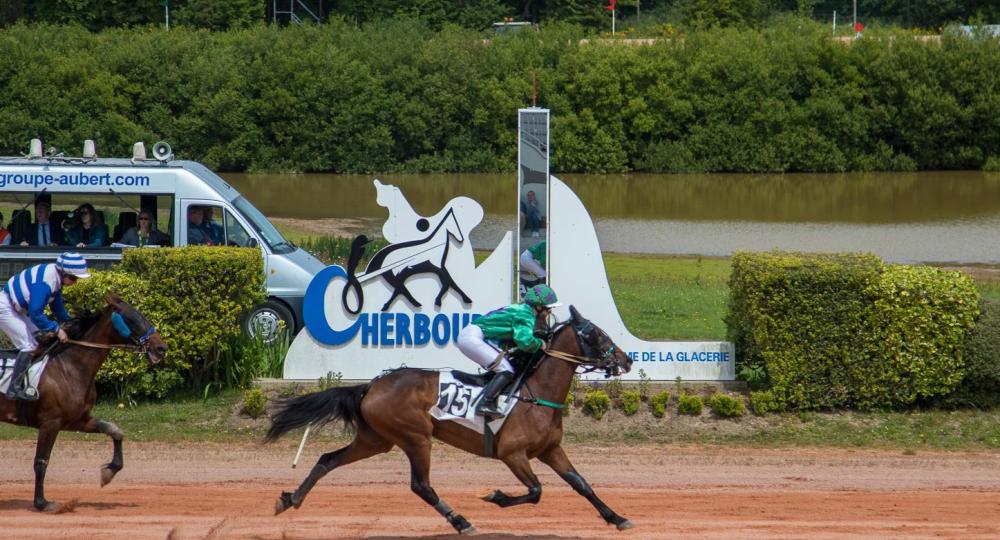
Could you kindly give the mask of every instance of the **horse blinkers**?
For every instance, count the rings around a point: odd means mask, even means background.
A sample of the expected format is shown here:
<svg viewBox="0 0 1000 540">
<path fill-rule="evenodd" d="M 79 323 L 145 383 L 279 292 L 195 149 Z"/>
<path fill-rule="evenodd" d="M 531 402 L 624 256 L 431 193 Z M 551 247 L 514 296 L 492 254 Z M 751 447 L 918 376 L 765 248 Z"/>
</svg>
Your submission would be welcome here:
<svg viewBox="0 0 1000 540">
<path fill-rule="evenodd" d="M 584 357 L 596 360 L 595 367 L 604 370 L 606 377 L 618 376 L 629 371 L 631 367 L 631 359 L 620 350 L 603 331 L 591 322 L 579 315 L 574 307 L 570 306 L 572 317 L 572 324 L 577 336 L 577 340 Z"/>
<path fill-rule="evenodd" d="M 112 325 L 118 335 L 134 347 L 136 352 L 145 353 L 149 361 L 153 364 L 160 362 L 166 353 L 167 347 L 155 333 L 155 327 L 132 310 L 123 316 L 119 306 L 116 306 L 111 316 Z M 125 318 L 135 323 L 142 322 L 138 331 Z M 151 338 L 153 338 L 157 343 L 151 343 Z"/>
</svg>

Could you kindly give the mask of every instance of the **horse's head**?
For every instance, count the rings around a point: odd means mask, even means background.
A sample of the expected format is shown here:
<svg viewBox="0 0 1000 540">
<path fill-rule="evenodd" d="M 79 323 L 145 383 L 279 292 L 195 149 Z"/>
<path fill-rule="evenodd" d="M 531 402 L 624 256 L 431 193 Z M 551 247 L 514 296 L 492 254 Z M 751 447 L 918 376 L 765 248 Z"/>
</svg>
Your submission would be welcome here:
<svg viewBox="0 0 1000 540">
<path fill-rule="evenodd" d="M 631 369 L 632 361 L 630 357 L 616 345 L 604 331 L 590 321 L 581 316 L 572 304 L 569 308 L 571 316 L 570 320 L 565 323 L 575 331 L 582 356 L 589 361 L 588 364 L 599 370 L 604 370 L 607 376 L 616 376 L 627 372 Z"/>
<path fill-rule="evenodd" d="M 111 320 L 117 335 L 127 342 L 146 354 L 150 362 L 155 364 L 161 361 L 164 357 L 168 348 L 153 326 L 139 311 L 115 294 L 110 294 L 105 298 L 112 309 Z"/>
<path fill-rule="evenodd" d="M 388 184 L 384 184 L 379 180 L 375 178 L 374 182 L 377 194 L 376 201 L 378 205 L 389 209 L 390 207 L 400 195 L 400 189 L 394 185 Z"/>
</svg>

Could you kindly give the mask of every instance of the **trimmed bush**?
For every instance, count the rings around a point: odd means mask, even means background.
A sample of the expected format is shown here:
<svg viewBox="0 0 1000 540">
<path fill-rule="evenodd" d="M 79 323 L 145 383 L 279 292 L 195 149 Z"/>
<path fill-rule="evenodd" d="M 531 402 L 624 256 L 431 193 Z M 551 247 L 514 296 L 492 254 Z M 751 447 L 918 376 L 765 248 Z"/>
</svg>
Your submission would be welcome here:
<svg viewBox="0 0 1000 540">
<path fill-rule="evenodd" d="M 583 409 L 584 413 L 589 414 L 599 421 L 611 407 L 611 401 L 607 393 L 602 390 L 593 390 L 585 394 L 583 402 Z"/>
<path fill-rule="evenodd" d="M 266 299 L 264 284 L 263 261 L 259 250 L 249 248 L 188 247 L 165 249 L 131 249 L 123 251 L 123 263 L 111 271 L 93 272 L 94 276 L 64 290 L 67 302 L 77 309 L 104 309 L 106 295 L 111 292 L 117 293 L 146 316 L 169 347 L 165 360 L 156 366 L 151 366 L 143 356 L 113 350 L 98 375 L 98 381 L 113 386 L 119 396 L 126 399 L 135 394 L 162 397 L 183 383 L 200 390 L 203 385 L 214 383 L 214 369 L 224 348 L 240 333 L 239 317 Z"/>
<path fill-rule="evenodd" d="M 642 401 L 640 392 L 636 390 L 627 390 L 622 393 L 621 400 L 623 413 L 627 416 L 631 416 L 638 412 Z"/>
<path fill-rule="evenodd" d="M 757 392 L 752 392 L 750 396 L 750 405 L 752 409 L 756 414 L 761 415 L 781 410 L 772 392 L 768 391 L 761 391 Z"/>
<path fill-rule="evenodd" d="M 649 402 L 651 412 L 654 417 L 661 418 L 666 414 L 666 407 L 670 399 L 670 395 L 668 391 L 664 390 L 652 396 Z"/>
<path fill-rule="evenodd" d="M 951 404 L 972 405 L 980 407 L 988 407 L 1000 405 L 1000 302 L 983 299 L 980 303 L 980 315 L 974 328 L 967 334 L 962 346 L 965 365 L 964 376 L 955 391 L 941 400 Z"/>
<path fill-rule="evenodd" d="M 717 415 L 721 417 L 728 418 L 742 416 L 745 411 L 745 407 L 742 401 L 732 396 L 720 393 L 716 393 L 709 398 L 708 403 L 709 408 Z"/>
<path fill-rule="evenodd" d="M 264 413 L 266 400 L 262 390 L 258 387 L 253 387 L 245 390 L 243 397 L 242 412 L 253 419 L 257 419 Z"/>
<path fill-rule="evenodd" d="M 962 377 L 962 342 L 978 312 L 978 292 L 966 275 L 923 266 L 885 265 L 875 256 L 864 254 L 811 255 L 773 252 L 733 255 L 728 322 L 728 338 L 737 344 L 737 372 L 747 379 L 752 374 L 755 388 L 768 388 L 774 401 L 767 406 L 771 410 L 854 407 L 866 410 L 910 405 L 918 399 L 950 392 Z"/>
<path fill-rule="evenodd" d="M 696 416 L 700 415 L 703 409 L 703 401 L 700 396 L 688 394 L 684 394 L 679 397 L 678 412 L 681 414 Z"/>
</svg>

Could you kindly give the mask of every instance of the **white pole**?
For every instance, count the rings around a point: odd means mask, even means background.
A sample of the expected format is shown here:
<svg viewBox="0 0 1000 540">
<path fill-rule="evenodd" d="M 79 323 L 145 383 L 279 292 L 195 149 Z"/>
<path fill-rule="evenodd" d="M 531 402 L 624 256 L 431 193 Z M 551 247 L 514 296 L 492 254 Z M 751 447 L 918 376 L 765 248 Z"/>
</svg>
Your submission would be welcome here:
<svg viewBox="0 0 1000 540">
<path fill-rule="evenodd" d="M 302 452 L 310 431 L 311 426 L 307 426 L 304 432 L 303 436 L 292 464 L 292 469 L 296 468 L 297 464 Z"/>
<path fill-rule="evenodd" d="M 612 12 L 613 19 L 612 20 L 612 35 L 614 38 L 615 32 L 616 10 L 617 9 L 613 9 Z"/>
<path fill-rule="evenodd" d="M 837 15 L 836 11 L 833 11 L 833 34 L 836 35 L 836 29 Z"/>
<path fill-rule="evenodd" d="M 170 27 L 169 25 L 170 21 L 169 14 L 169 0 L 164 0 L 165 16 L 166 25 L 166 29 L 168 32 Z"/>
</svg>

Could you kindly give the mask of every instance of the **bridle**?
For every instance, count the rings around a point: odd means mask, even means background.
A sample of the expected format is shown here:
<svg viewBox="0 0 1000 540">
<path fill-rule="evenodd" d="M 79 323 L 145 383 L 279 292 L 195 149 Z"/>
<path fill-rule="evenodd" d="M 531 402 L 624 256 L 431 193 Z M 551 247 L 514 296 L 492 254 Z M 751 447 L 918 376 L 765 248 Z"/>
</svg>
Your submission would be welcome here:
<svg viewBox="0 0 1000 540">
<path fill-rule="evenodd" d="M 614 360 L 616 347 L 612 342 L 602 350 L 590 344 L 583 336 L 588 336 L 598 328 L 586 319 L 572 319 L 559 324 L 552 330 L 546 342 L 545 354 L 557 359 L 580 366 L 586 366 L 584 374 L 601 370 L 605 370 L 609 377 L 613 374 L 617 375 L 621 368 Z M 551 349 L 551 344 L 560 330 L 567 326 L 571 327 L 574 331 L 577 342 L 583 354 L 577 355 Z"/>
<path fill-rule="evenodd" d="M 115 349 L 119 349 L 131 352 L 149 354 L 149 339 L 155 332 L 155 328 L 151 323 L 143 334 L 137 336 L 125 322 L 124 319 L 118 311 L 114 310 L 111 315 L 112 319 L 112 324 L 118 334 L 130 342 L 122 344 L 107 344 L 71 339 L 66 341 L 67 344 L 72 344 L 89 348 L 102 349 L 108 350 Z M 117 314 L 117 320 L 114 318 Z"/>
</svg>

